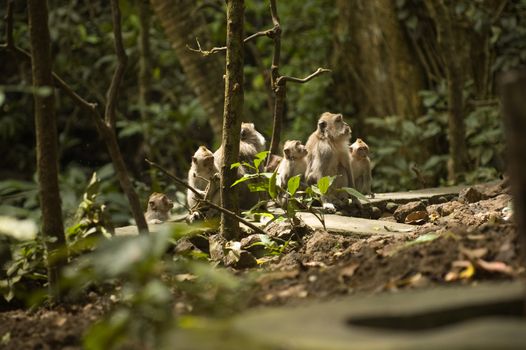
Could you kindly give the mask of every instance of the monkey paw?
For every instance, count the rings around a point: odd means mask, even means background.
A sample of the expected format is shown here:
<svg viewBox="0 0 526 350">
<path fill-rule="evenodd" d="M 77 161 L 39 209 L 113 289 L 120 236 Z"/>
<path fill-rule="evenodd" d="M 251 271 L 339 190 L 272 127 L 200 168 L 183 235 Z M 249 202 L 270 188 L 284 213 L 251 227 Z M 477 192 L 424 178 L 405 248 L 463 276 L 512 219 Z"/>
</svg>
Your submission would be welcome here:
<svg viewBox="0 0 526 350">
<path fill-rule="evenodd" d="M 186 222 L 190 224 L 194 223 L 195 222 L 203 219 L 203 217 L 202 213 L 198 211 L 195 211 L 191 213 L 186 217 Z"/>
<path fill-rule="evenodd" d="M 337 210 L 336 209 L 335 205 L 332 203 L 323 203 L 323 205 L 322 207 L 327 213 L 332 214 L 336 213 Z"/>
</svg>

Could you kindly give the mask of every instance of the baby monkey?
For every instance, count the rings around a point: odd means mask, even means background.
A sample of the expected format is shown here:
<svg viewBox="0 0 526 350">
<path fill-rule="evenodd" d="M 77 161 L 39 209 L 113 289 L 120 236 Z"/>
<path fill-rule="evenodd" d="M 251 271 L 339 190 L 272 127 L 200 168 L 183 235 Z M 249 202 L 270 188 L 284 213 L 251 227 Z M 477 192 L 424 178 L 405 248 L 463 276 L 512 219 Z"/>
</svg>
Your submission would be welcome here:
<svg viewBox="0 0 526 350">
<path fill-rule="evenodd" d="M 278 177 L 278 185 L 286 188 L 289 179 L 294 176 L 301 175 L 303 180 L 307 165 L 306 157 L 308 153 L 306 148 L 299 140 L 289 140 L 285 142 L 283 149 L 283 158 L 280 163 L 277 171 Z"/>
<path fill-rule="evenodd" d="M 369 156 L 369 147 L 362 139 L 358 138 L 349 148 L 351 155 L 351 163 L 352 171 L 354 178 L 355 185 L 355 189 L 363 194 L 372 195 L 371 189 L 372 179 L 371 166 L 371 162 Z"/>
<path fill-rule="evenodd" d="M 154 192 L 149 197 L 147 210 L 145 214 L 145 218 L 148 224 L 158 224 L 168 220 L 170 215 L 169 213 L 173 206 L 173 202 L 163 193 Z"/>
<path fill-rule="evenodd" d="M 214 155 L 206 146 L 200 146 L 193 156 L 192 159 L 192 164 L 188 174 L 188 184 L 197 190 L 202 196 L 215 204 L 219 204 L 219 192 L 218 179 L 217 175 L 218 171 L 215 165 L 215 160 Z M 187 202 L 189 207 L 191 208 L 195 207 L 199 199 L 193 191 L 189 190 L 187 192 Z"/>
</svg>

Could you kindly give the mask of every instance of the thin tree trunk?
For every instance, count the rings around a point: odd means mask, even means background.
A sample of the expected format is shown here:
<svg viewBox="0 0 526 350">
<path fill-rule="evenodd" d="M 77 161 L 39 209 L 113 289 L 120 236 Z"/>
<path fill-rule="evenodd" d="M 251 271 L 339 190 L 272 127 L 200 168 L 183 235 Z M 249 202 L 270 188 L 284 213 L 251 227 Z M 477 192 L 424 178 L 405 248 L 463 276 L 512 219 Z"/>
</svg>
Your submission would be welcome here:
<svg viewBox="0 0 526 350">
<path fill-rule="evenodd" d="M 244 0 L 227 0 L 227 41 L 225 91 L 224 100 L 223 130 L 222 137 L 223 159 L 221 163 L 221 206 L 234 213 L 238 213 L 238 202 L 237 191 L 231 187 L 237 177 L 237 169 L 231 169 L 229 165 L 238 161 L 241 121 L 243 109 L 243 75 L 244 53 Z M 222 213 L 221 218 L 221 233 L 225 239 L 230 240 L 239 238 L 239 225 L 237 221 Z"/>
<path fill-rule="evenodd" d="M 138 75 L 139 95 L 139 103 L 141 119 L 143 124 L 143 143 L 146 154 L 150 154 L 150 137 L 147 126 L 148 116 L 146 109 L 149 102 L 149 92 L 151 84 L 151 68 L 150 45 L 149 37 L 150 23 L 150 9 L 148 0 L 139 0 L 138 6 L 139 10 L 140 33 L 139 44 L 139 71 Z"/>
<path fill-rule="evenodd" d="M 64 254 L 65 240 L 58 180 L 58 142 L 55 110 L 51 52 L 50 45 L 50 37 L 48 25 L 48 14 L 47 1 L 39 0 L 29 0 L 28 4 L 33 83 L 34 88 L 37 164 L 40 205 L 42 213 L 42 233 L 46 244 L 48 276 L 50 295 L 55 298 L 59 299 L 58 281 L 61 268 L 67 263 L 67 254 Z M 42 88 L 50 89 L 50 94 L 43 95 Z"/>
<path fill-rule="evenodd" d="M 218 92 L 224 90 L 223 75 L 223 62 L 220 55 L 198 56 L 187 48 L 187 45 L 195 46 L 196 37 L 203 47 L 212 47 L 206 21 L 202 14 L 196 10 L 197 6 L 195 0 L 150 0 L 153 8 L 163 27 L 168 39 L 171 43 L 186 75 L 190 86 L 198 98 L 201 104 L 209 115 L 209 121 L 215 135 L 221 135 L 223 108 L 223 96 Z"/>
<path fill-rule="evenodd" d="M 465 45 L 462 42 L 462 31 L 454 17 L 454 4 L 440 0 L 426 0 L 426 6 L 435 22 L 437 28 L 439 44 L 443 53 L 445 65 L 448 90 L 448 126 L 449 148 L 448 176 L 449 180 L 455 182 L 459 180 L 459 176 L 468 169 L 468 158 L 465 131 L 463 90 L 464 80 L 464 72 L 462 66 L 462 59 Z"/>
</svg>

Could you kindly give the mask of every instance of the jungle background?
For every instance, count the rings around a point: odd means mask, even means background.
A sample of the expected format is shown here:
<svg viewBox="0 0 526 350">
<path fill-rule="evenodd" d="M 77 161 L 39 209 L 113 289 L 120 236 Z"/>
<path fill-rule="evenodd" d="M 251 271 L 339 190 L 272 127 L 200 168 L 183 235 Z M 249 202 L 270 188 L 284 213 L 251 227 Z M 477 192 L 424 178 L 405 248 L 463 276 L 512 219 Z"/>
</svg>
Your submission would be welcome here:
<svg viewBox="0 0 526 350">
<path fill-rule="evenodd" d="M 287 1 L 279 4 L 283 30 L 281 72 L 288 75 L 305 76 L 320 66 L 333 71 L 306 84 L 288 87 L 283 139 L 305 140 L 315 127 L 318 116 L 325 111 L 341 112 L 353 128 L 353 138 L 360 137 L 370 144 L 374 165 L 374 192 L 413 189 L 422 186 L 411 169 L 416 164 L 429 186 L 446 183 L 448 151 L 446 70 L 451 59 L 458 60 L 462 68 L 461 74 L 466 147 L 470 160 L 463 180 L 473 182 L 495 179 L 503 170 L 503 137 L 496 94 L 495 77 L 501 71 L 518 66 L 526 60 L 524 13 L 525 1 L 462 1 L 450 3 L 449 25 L 459 43 L 455 58 L 448 58 L 438 43 L 436 21 L 421 1 Z M 219 137 L 217 126 L 222 114 L 222 81 L 224 54 L 219 53 L 203 58 L 185 47 L 196 47 L 195 38 L 206 48 L 224 45 L 225 15 L 220 2 L 180 1 L 155 1 L 153 6 L 161 9 L 157 13 L 148 6 L 144 11 L 149 21 L 146 51 L 141 49 L 141 21 L 138 3 L 126 1 L 121 3 L 123 14 L 123 32 L 129 63 L 118 104 L 118 136 L 129 167 L 132 171 L 143 203 L 151 190 L 169 190 L 169 185 L 150 172 L 143 159 L 147 156 L 184 178 L 191 156 L 198 146 L 218 147 Z M 50 1 L 50 23 L 55 71 L 89 100 L 100 101 L 115 64 L 111 38 L 111 19 L 106 2 Z M 31 95 L 27 87 L 31 80 L 29 63 L 16 60 L 5 50 L 1 55 L 1 103 L 0 140 L 3 152 L 0 168 L 3 192 L 18 188 L 20 192 L 2 199 L 2 211 L 20 213 L 20 207 L 27 209 L 24 215 L 34 215 L 38 203 L 30 190 L 35 169 L 35 148 Z M 104 184 L 102 191 L 117 224 L 127 222 L 126 204 L 112 180 L 110 160 L 91 120 L 65 96 L 57 95 L 63 205 L 66 212 L 74 210 L 92 171 L 98 170 Z M 268 78 L 272 55 L 272 40 L 259 39 L 247 45 L 245 65 L 245 121 L 253 121 L 268 140 L 272 128 L 271 94 Z M 246 3 L 246 34 L 272 27 L 267 5 L 263 0 Z M 23 48 L 28 48 L 27 21 L 23 2 L 15 2 L 15 42 Z M 191 61 L 208 60 L 205 78 L 196 73 Z M 177 24 L 182 17 L 196 25 L 163 29 L 162 21 Z"/>
<path fill-rule="evenodd" d="M 503 129 L 496 81 L 500 73 L 523 66 L 526 59 L 526 1 L 522 0 L 426 0 L 309 0 L 278 2 L 282 32 L 280 73 L 303 78 L 320 67 L 332 70 L 304 84 L 288 85 L 282 141 L 292 139 L 306 140 L 321 113 L 328 111 L 341 113 L 353 129 L 353 139 L 360 137 L 370 145 L 373 164 L 373 191 L 378 193 L 462 183 L 469 184 L 499 179 L 506 169 Z M 146 156 L 184 179 L 194 151 L 203 144 L 214 150 L 219 147 L 223 110 L 225 61 L 223 52 L 203 56 L 187 48 L 197 48 L 196 38 L 204 50 L 225 45 L 225 7 L 222 1 L 156 0 L 146 1 L 120 1 L 124 45 L 129 60 L 117 103 L 117 134 L 134 186 L 144 207 L 150 192 L 163 191 L 178 202 L 176 210 L 184 211 L 185 192 L 145 163 Z M 89 284 L 87 303 L 80 307 L 89 316 L 78 325 L 82 330 L 114 305 L 116 294 L 106 293 L 114 278 L 125 277 L 127 282 L 117 286 L 126 305 L 93 329 L 89 348 L 101 348 L 114 344 L 114 336 L 125 329 L 119 321 L 126 320 L 129 334 L 138 326 L 148 337 L 139 341 L 155 345 L 155 338 L 172 319 L 164 306 L 176 296 L 198 302 L 176 304 L 182 314 L 190 303 L 199 312 L 230 313 L 240 306 L 234 296 L 245 291 L 232 276 L 185 261 L 168 265 L 159 263 L 170 242 L 166 235 L 152 238 L 139 237 L 134 243 L 148 249 L 141 261 L 126 261 L 129 251 L 119 242 L 111 242 L 98 253 L 99 266 L 82 259 L 67 287 L 72 290 Z M 108 152 L 89 116 L 58 89 L 55 94 L 59 140 L 59 180 L 63 215 L 73 261 L 86 247 L 75 247 L 80 238 L 132 223 L 127 200 L 119 187 Z M 38 222 L 41 216 L 36 179 L 33 93 L 47 95 L 49 91 L 32 91 L 30 62 L 19 59 L 7 50 L 0 50 L 0 211 L 1 215 Z M 116 65 L 109 1 L 48 1 L 53 68 L 84 99 L 104 105 L 106 90 Z M 269 87 L 273 42 L 264 37 L 248 42 L 245 49 L 244 121 L 251 121 L 271 141 L 273 92 Z M 46 284 L 43 246 L 41 240 L 5 245 L 2 237 L 0 253 L 17 250 L 15 263 L 3 254 L 0 263 L 9 269 L 0 274 L 6 309 L 22 306 L 34 288 Z M 245 35 L 273 27 L 267 1 L 246 1 Z M 26 2 L 14 1 L 14 43 L 23 49 L 30 50 Z M 188 273 L 207 277 L 203 283 L 174 291 L 167 287 L 166 273 Z M 354 244 L 323 235 L 315 239 L 340 245 Z M 110 272 L 103 270 L 116 261 L 124 262 Z M 460 117 L 451 123 L 452 104 Z M 6 21 L 0 21 L 0 33 L 6 32 Z M 281 254 L 286 247 L 273 247 L 275 254 Z M 83 275 L 83 265 L 91 267 L 90 274 Z M 0 17 L 5 18 L 6 6 L 0 6 Z M 452 139 L 457 141 L 454 155 L 450 147 Z M 368 284 L 365 276 L 355 283 Z M 515 237 L 508 226 L 506 236 Z"/>
</svg>

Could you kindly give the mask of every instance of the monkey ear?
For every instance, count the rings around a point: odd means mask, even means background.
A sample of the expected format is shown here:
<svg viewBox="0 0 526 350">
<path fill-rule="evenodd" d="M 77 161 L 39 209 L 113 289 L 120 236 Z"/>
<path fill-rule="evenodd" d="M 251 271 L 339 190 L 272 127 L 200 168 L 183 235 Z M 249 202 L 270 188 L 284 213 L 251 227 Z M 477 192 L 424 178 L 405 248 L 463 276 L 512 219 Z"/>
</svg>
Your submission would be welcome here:
<svg viewBox="0 0 526 350">
<path fill-rule="evenodd" d="M 325 121 L 320 121 L 318 124 L 319 128 L 322 130 L 324 130 L 326 128 L 327 124 Z"/>
<path fill-rule="evenodd" d="M 290 158 L 290 149 L 284 149 L 284 152 L 285 158 L 288 158 L 286 159 Z"/>
<path fill-rule="evenodd" d="M 337 114 L 335 120 L 338 121 L 342 121 L 343 119 L 343 118 L 342 114 L 338 114 L 338 116 Z"/>
<path fill-rule="evenodd" d="M 193 163 L 197 163 L 197 158 L 194 156 L 192 156 L 192 161 Z"/>
</svg>

